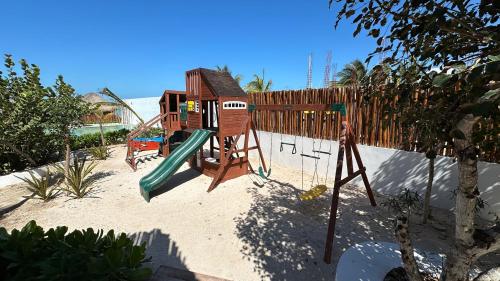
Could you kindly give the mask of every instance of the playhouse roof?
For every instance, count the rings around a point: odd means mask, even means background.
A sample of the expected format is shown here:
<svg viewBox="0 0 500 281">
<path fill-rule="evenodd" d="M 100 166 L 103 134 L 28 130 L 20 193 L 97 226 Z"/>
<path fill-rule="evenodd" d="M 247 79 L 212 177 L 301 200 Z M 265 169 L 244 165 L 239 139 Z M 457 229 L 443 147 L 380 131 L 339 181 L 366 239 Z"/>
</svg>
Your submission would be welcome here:
<svg viewBox="0 0 500 281">
<path fill-rule="evenodd" d="M 219 96 L 239 97 L 247 95 L 239 85 L 237 81 L 227 72 L 221 72 L 213 70 L 208 69 L 200 68 L 201 75 L 209 88 L 210 88 L 214 95 Z"/>
<path fill-rule="evenodd" d="M 171 90 L 165 90 L 163 94 L 160 99 L 160 102 L 164 102 L 165 100 L 166 95 L 173 94 L 181 95 L 185 95 L 186 93 L 185 91 Z"/>
<path fill-rule="evenodd" d="M 92 92 L 93 93 L 88 93 L 82 96 L 82 99 L 87 102 L 91 104 L 100 104 L 99 109 L 102 112 L 110 112 L 114 111 L 117 107 L 110 102 L 110 104 L 106 104 L 104 103 L 109 102 L 100 95 Z"/>
</svg>

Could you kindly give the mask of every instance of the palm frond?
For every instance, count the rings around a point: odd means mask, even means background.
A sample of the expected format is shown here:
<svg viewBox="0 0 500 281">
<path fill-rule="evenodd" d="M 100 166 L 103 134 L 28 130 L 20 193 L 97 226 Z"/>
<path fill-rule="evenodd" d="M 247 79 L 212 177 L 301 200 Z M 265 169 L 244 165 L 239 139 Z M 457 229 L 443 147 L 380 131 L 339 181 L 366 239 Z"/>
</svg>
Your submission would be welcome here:
<svg viewBox="0 0 500 281">
<path fill-rule="evenodd" d="M 132 112 L 140 121 L 142 123 L 144 123 L 144 121 L 129 105 L 118 96 L 112 92 L 112 91 L 105 87 L 100 92 L 101 94 L 109 97 L 116 101 L 118 104 L 126 108 Z"/>
</svg>

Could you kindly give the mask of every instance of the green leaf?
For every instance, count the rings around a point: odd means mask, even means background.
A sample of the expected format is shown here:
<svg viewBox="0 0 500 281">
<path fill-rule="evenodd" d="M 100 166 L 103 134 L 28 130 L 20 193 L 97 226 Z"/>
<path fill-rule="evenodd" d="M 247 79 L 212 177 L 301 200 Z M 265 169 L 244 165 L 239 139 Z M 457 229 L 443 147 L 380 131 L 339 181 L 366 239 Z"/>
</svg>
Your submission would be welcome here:
<svg viewBox="0 0 500 281">
<path fill-rule="evenodd" d="M 359 33 L 361 30 L 361 24 L 358 24 L 356 29 L 353 33 L 353 37 L 356 37 Z"/>
<path fill-rule="evenodd" d="M 488 58 L 489 60 L 494 61 L 500 61 L 500 55 L 489 55 Z"/>
<path fill-rule="evenodd" d="M 500 88 L 498 88 L 496 89 L 487 91 L 484 95 L 479 98 L 479 102 L 494 101 L 499 99 L 500 97 Z"/>
<path fill-rule="evenodd" d="M 370 32 L 370 34 L 373 36 L 371 37 L 377 38 L 380 34 L 380 29 L 372 29 Z"/>
<path fill-rule="evenodd" d="M 437 75 L 433 78 L 433 86 L 440 88 L 446 86 L 451 80 L 453 75 L 449 74 L 442 73 Z"/>
</svg>

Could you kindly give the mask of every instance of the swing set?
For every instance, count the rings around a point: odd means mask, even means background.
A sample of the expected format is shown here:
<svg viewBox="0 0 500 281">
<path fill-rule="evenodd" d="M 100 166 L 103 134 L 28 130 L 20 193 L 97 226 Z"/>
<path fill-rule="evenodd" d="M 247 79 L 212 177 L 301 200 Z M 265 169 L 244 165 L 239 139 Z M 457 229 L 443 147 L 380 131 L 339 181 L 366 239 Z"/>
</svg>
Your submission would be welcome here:
<svg viewBox="0 0 500 281">
<path fill-rule="evenodd" d="M 341 103 L 335 103 L 333 104 L 297 104 L 275 105 L 260 105 L 250 104 L 248 107 L 249 115 L 246 136 L 248 136 L 250 127 L 252 129 L 256 143 L 259 148 L 259 162 L 258 175 L 263 179 L 267 180 L 271 174 L 272 142 L 273 135 L 271 132 L 270 165 L 269 170 L 267 170 L 255 129 L 255 124 L 252 117 L 253 111 L 277 111 L 281 112 L 288 111 L 302 112 L 304 117 L 299 118 L 299 123 L 301 143 L 302 177 L 302 192 L 304 188 L 304 158 L 309 158 L 314 160 L 314 171 L 310 189 L 302 193 L 299 197 L 302 200 L 312 200 L 318 197 L 326 191 L 332 151 L 333 129 L 330 133 L 328 150 L 322 150 L 322 144 L 323 140 L 319 140 L 319 147 L 316 147 L 316 142 L 313 138 L 312 149 L 312 154 L 308 154 L 304 152 L 304 138 L 306 134 L 304 130 L 303 122 L 313 122 L 316 117 L 315 113 L 321 111 L 325 112 L 325 117 L 322 121 L 321 130 L 324 130 L 327 122 L 333 120 L 335 111 L 340 114 L 342 120 L 335 176 L 326 241 L 325 246 L 324 260 L 327 264 L 331 264 L 331 258 L 333 247 L 336 218 L 338 207 L 340 188 L 355 178 L 361 175 L 368 197 L 372 206 L 376 206 L 376 202 L 369 183 L 366 173 L 366 169 L 363 164 L 357 147 L 354 138 L 353 131 L 348 121 L 345 105 Z M 289 142 L 283 139 L 283 130 L 280 130 L 280 152 L 284 152 L 284 146 L 291 146 L 291 154 L 297 154 L 297 136 L 294 136 L 293 142 Z M 327 166 L 324 184 L 319 182 L 318 165 L 322 155 L 327 155 Z M 342 179 L 342 171 L 344 163 L 344 159 L 346 160 L 347 172 L 347 176 Z M 358 168 L 355 172 L 353 167 L 353 154 Z M 255 173 L 250 165 L 250 170 Z M 247 140 L 244 145 L 248 146 Z"/>
<path fill-rule="evenodd" d="M 262 180 L 268 180 L 271 174 L 273 138 L 271 133 L 270 166 L 267 170 L 255 124 L 253 112 L 258 111 L 292 113 L 294 114 L 282 114 L 281 117 L 297 115 L 297 127 L 301 128 L 300 135 L 302 145 L 300 154 L 302 161 L 302 191 L 304 187 L 303 171 L 305 158 L 313 159 L 315 168 L 310 188 L 299 196 L 301 200 L 311 200 L 326 192 L 329 164 L 332 153 L 331 141 L 333 137 L 333 130 L 330 134 L 330 146 L 328 150 L 324 149 L 320 139 L 318 147 L 314 139 L 311 154 L 304 151 L 304 139 L 307 135 L 304 128 L 304 122 L 314 122 L 314 118 L 323 117 L 321 130 L 325 130 L 325 123 L 332 121 L 335 113 L 340 114 L 342 121 L 336 169 L 324 258 L 325 262 L 330 263 L 339 197 L 340 187 L 361 174 L 371 205 L 376 205 L 354 138 L 353 132 L 347 120 L 345 105 L 340 103 L 330 104 L 249 104 L 247 95 L 229 73 L 202 68 L 186 71 L 186 92 L 167 91 L 160 102 L 162 127 L 171 133 L 178 132 L 187 139 L 181 144 L 167 142 L 162 153 L 166 158 L 155 170 L 141 180 L 141 193 L 147 201 L 152 191 L 161 187 L 186 160 L 191 167 L 212 178 L 207 191 L 212 191 L 221 183 L 250 173 L 255 174 Z M 283 128 L 281 128 L 280 151 L 284 153 L 285 147 L 291 147 L 291 154 L 297 154 L 297 135 L 293 139 L 293 143 L 283 138 Z M 328 165 L 324 184 L 319 181 L 318 170 L 319 160 L 324 155 L 328 155 Z M 251 150 L 257 150 L 259 154 L 259 166 L 256 172 L 249 162 L 248 155 Z M 347 177 L 342 178 L 344 156 L 346 160 Z M 251 134 L 255 141 L 255 146 L 248 145 Z M 209 148 L 206 156 L 203 146 L 208 140 Z M 357 163 L 358 169 L 354 171 L 352 155 Z M 238 148 L 238 141 L 243 140 L 243 147 Z M 279 120 L 275 118 L 275 127 Z M 185 100 L 185 107 L 180 107 Z M 320 111 L 326 114 L 315 114 Z M 218 156 L 214 151 L 218 149 Z"/>
</svg>

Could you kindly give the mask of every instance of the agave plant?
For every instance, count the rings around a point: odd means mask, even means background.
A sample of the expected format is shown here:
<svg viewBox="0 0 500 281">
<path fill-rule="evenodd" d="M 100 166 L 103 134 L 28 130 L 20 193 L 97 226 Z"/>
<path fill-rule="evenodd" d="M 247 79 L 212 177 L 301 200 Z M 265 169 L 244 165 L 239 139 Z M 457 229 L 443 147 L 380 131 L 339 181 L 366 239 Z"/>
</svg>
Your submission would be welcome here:
<svg viewBox="0 0 500 281">
<path fill-rule="evenodd" d="M 108 148 L 105 146 L 99 146 L 97 147 L 92 147 L 88 149 L 88 151 L 92 156 L 94 159 L 101 160 L 106 160 L 109 155 L 110 155 L 109 152 Z"/>
<path fill-rule="evenodd" d="M 97 163 L 93 161 L 86 165 L 86 158 L 84 157 L 81 162 L 76 155 L 73 159 L 73 165 L 70 165 L 69 170 L 65 175 L 65 179 L 64 186 L 60 189 L 78 198 L 83 198 L 91 192 L 93 188 L 93 184 L 94 184 L 98 178 L 90 177 L 92 170 L 96 167 Z M 64 167 L 58 164 L 57 169 L 64 172 Z"/>
<path fill-rule="evenodd" d="M 33 195 L 37 196 L 41 199 L 46 202 L 54 198 L 59 194 L 59 190 L 54 186 L 54 181 L 56 177 L 51 172 L 49 168 L 47 168 L 46 174 L 40 177 L 41 178 L 36 177 L 34 173 L 30 171 L 29 174 L 31 178 L 23 178 L 17 177 L 28 184 L 27 189 L 31 192 L 33 192 Z"/>
</svg>

